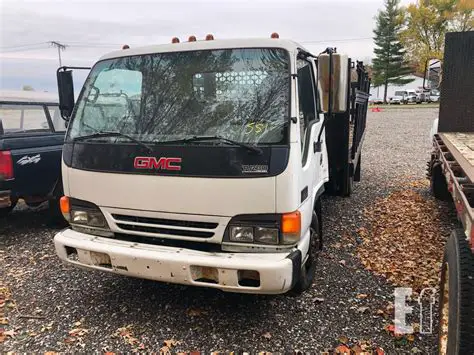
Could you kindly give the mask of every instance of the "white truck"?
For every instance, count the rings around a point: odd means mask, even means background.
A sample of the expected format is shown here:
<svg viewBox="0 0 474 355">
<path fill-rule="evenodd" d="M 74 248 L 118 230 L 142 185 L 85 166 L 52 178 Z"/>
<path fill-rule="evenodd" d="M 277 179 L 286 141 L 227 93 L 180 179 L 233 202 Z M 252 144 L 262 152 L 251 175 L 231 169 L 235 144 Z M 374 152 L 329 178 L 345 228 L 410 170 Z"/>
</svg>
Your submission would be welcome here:
<svg viewBox="0 0 474 355">
<path fill-rule="evenodd" d="M 324 191 L 349 197 L 354 182 L 360 179 L 360 155 L 364 134 L 370 81 L 362 62 L 354 62 L 330 48 L 318 55 L 312 54 L 297 43 L 272 34 L 271 38 L 216 40 L 209 34 L 204 41 L 192 36 L 183 44 L 175 37 L 170 44 L 131 48 L 127 46 L 104 56 L 94 65 L 75 104 L 71 68 L 65 67 L 57 69 L 61 113 L 68 122 L 62 161 L 64 196 L 61 200 L 61 211 L 71 226 L 55 235 L 54 242 L 58 256 L 66 262 L 81 267 L 165 282 L 210 287 L 233 292 L 275 294 L 291 291 L 298 294 L 311 286 L 316 270 L 316 259 L 322 247 L 321 198 Z"/>
</svg>

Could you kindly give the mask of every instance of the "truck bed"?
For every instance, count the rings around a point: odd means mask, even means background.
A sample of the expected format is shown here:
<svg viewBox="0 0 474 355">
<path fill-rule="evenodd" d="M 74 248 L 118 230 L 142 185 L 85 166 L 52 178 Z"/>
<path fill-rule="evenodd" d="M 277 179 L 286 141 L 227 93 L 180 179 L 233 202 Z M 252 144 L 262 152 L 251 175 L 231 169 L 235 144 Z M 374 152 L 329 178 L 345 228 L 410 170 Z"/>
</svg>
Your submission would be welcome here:
<svg viewBox="0 0 474 355">
<path fill-rule="evenodd" d="M 474 251 L 474 133 L 449 132 L 436 134 L 434 140 L 434 151 L 443 168 L 443 173 L 446 179 L 448 190 L 452 197 L 459 218 L 464 228 L 467 239 L 470 240 L 471 249 Z"/>
<path fill-rule="evenodd" d="M 456 161 L 461 167 L 471 182 L 474 182 L 474 133 L 459 133 L 455 132 L 453 133 L 440 133 L 439 135 L 453 156 Z"/>
</svg>

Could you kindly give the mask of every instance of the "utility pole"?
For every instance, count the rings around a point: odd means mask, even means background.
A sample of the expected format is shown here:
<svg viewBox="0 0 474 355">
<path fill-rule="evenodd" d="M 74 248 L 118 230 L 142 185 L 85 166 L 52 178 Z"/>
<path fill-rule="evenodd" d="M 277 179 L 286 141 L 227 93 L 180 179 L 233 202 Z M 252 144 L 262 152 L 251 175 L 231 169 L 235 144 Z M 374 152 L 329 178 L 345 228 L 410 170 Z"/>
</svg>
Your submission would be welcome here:
<svg viewBox="0 0 474 355">
<path fill-rule="evenodd" d="M 51 41 L 49 42 L 52 46 L 57 47 L 58 51 L 59 61 L 60 68 L 62 66 L 61 55 L 61 50 L 65 50 L 67 46 L 67 45 L 62 44 L 59 42 L 55 41 Z"/>
</svg>

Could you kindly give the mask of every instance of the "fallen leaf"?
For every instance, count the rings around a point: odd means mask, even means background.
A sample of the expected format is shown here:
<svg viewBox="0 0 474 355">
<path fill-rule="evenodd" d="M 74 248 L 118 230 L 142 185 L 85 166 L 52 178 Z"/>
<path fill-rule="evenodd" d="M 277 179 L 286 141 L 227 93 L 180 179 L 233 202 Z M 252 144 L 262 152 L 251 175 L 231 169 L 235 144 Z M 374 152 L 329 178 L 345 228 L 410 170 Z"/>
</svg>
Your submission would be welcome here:
<svg viewBox="0 0 474 355">
<path fill-rule="evenodd" d="M 191 317 L 196 317 L 207 314 L 208 312 L 205 310 L 197 308 L 189 308 L 187 311 L 187 315 Z"/>
<path fill-rule="evenodd" d="M 269 332 L 264 332 L 266 333 L 262 334 L 262 338 L 263 337 L 269 340 L 270 338 L 271 340 L 272 336 Z"/>
<path fill-rule="evenodd" d="M 407 335 L 406 337 L 408 341 L 413 342 L 415 341 L 415 336 L 412 334 Z"/>
<path fill-rule="evenodd" d="M 369 296 L 366 294 L 357 294 L 356 297 L 358 299 L 365 299 Z"/>
<path fill-rule="evenodd" d="M 68 333 L 69 335 L 74 337 L 75 336 L 82 336 L 89 332 L 87 331 L 89 330 L 82 328 L 77 328 L 70 330 Z"/>
<path fill-rule="evenodd" d="M 350 355 L 351 351 L 346 345 L 340 345 L 335 349 L 335 353 L 338 354 Z"/>
<path fill-rule="evenodd" d="M 64 343 L 69 344 L 73 343 L 78 339 L 73 337 L 72 337 L 68 337 L 64 339 Z"/>
<path fill-rule="evenodd" d="M 348 337 L 344 336 L 340 336 L 338 339 L 339 342 L 343 344 L 348 344 L 349 340 Z"/>
<path fill-rule="evenodd" d="M 159 351 L 161 355 L 162 354 L 166 354 L 170 353 L 170 348 L 166 346 L 162 346 L 164 347 L 161 347 Z"/>
<path fill-rule="evenodd" d="M 164 340 L 164 345 L 170 348 L 180 344 L 180 342 L 174 339 L 170 339 L 172 340 Z"/>
<path fill-rule="evenodd" d="M 12 329 L 11 330 L 5 331 L 4 330 L 3 335 L 8 336 L 12 338 L 14 338 L 17 333 Z"/>
<path fill-rule="evenodd" d="M 5 317 L 1 318 L 0 319 L 0 324 L 3 325 L 7 325 L 9 323 L 7 318 L 3 318 Z"/>
</svg>

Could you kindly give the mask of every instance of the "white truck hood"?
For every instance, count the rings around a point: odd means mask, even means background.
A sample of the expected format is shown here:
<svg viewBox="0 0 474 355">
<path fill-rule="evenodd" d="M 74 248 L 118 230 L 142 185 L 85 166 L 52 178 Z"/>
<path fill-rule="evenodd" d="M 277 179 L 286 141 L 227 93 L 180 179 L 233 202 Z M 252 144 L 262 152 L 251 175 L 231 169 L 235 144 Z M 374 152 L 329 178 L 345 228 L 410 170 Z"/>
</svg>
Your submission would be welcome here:
<svg viewBox="0 0 474 355">
<path fill-rule="evenodd" d="M 226 216 L 230 217 L 238 214 L 269 213 L 274 213 L 276 208 L 276 177 L 248 178 L 205 178 L 139 175 L 95 172 L 73 169 L 65 167 L 62 175 L 67 177 L 64 191 L 74 198 L 85 200 L 94 203 L 100 207 L 109 207 L 150 211 L 221 216 Z"/>
</svg>

